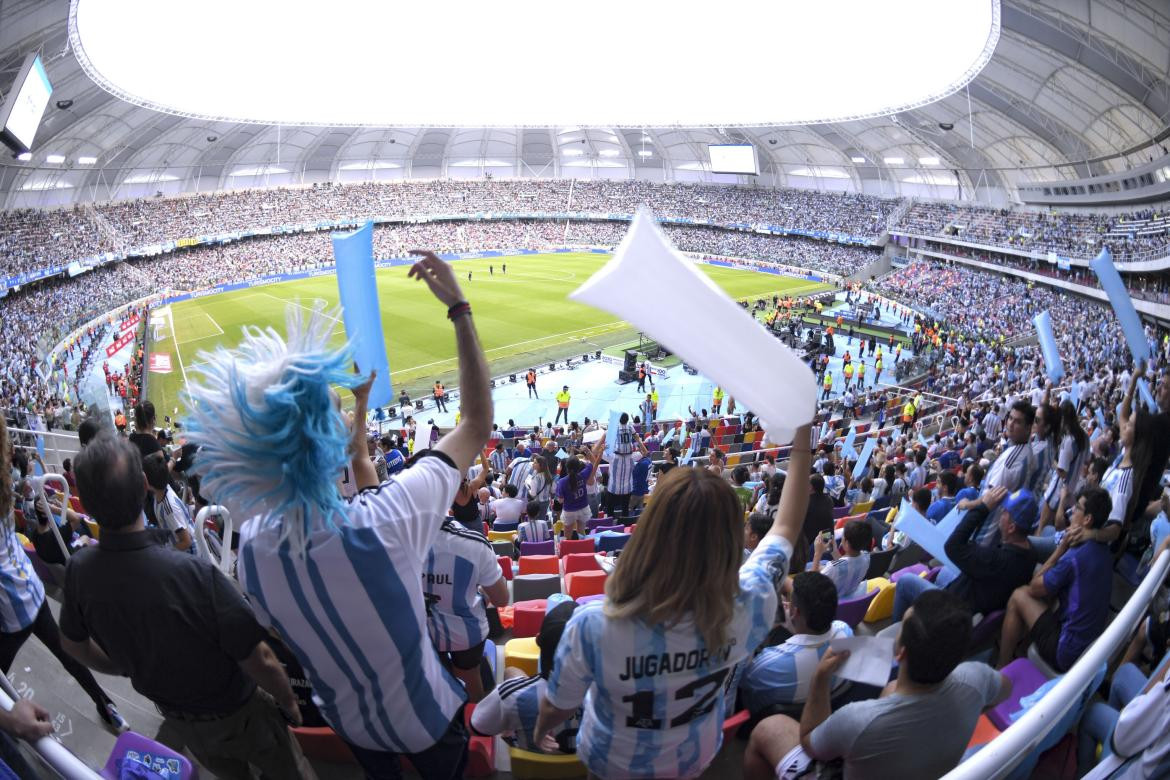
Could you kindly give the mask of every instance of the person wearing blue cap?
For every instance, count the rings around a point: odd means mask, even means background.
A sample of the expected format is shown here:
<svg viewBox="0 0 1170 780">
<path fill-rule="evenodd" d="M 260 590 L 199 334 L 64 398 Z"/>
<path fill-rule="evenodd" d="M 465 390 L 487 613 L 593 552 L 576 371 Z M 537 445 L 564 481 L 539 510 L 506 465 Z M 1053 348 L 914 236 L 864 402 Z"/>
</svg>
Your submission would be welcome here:
<svg viewBox="0 0 1170 780">
<path fill-rule="evenodd" d="M 1009 494 L 1004 487 L 994 487 L 984 492 L 975 506 L 968 510 L 945 544 L 945 554 L 961 573 L 944 588 L 957 596 L 974 612 L 985 615 L 1005 608 L 1014 589 L 1030 581 L 1036 560 L 1027 536 L 1036 526 L 1039 515 L 1039 504 L 1031 491 L 1022 489 Z M 923 577 L 901 577 L 896 585 L 893 618 L 897 623 L 924 591 L 941 587 Z M 1000 533 L 1000 543 L 991 546 L 981 545 L 974 537 L 989 515 L 999 509 L 996 523 Z"/>
</svg>

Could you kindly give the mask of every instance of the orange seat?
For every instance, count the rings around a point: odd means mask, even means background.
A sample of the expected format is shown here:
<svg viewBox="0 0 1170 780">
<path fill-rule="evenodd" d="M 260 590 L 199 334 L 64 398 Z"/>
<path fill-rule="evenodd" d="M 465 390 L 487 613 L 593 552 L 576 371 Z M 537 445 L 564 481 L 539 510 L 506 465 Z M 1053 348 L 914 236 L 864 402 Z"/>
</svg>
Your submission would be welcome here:
<svg viewBox="0 0 1170 780">
<path fill-rule="evenodd" d="M 291 732 L 299 744 L 304 755 L 311 759 L 340 764 L 358 764 L 349 747 L 331 728 L 327 727 L 290 727 Z"/>
<path fill-rule="evenodd" d="M 968 745 L 968 749 L 988 743 L 997 737 L 1001 732 L 988 717 L 985 713 L 979 717 L 974 731 Z"/>
<path fill-rule="evenodd" d="M 601 571 L 601 568 L 596 559 L 594 553 L 591 552 L 587 553 L 574 553 L 564 556 L 563 561 L 565 574 L 584 571 Z"/>
<path fill-rule="evenodd" d="M 516 602 L 513 606 L 513 637 L 519 638 L 537 636 L 541 626 L 547 610 L 547 600 L 543 599 Z"/>
<path fill-rule="evenodd" d="M 69 500 L 70 508 L 75 512 L 79 514 L 85 514 L 85 511 L 79 499 L 76 495 L 70 495 Z"/>
<path fill-rule="evenodd" d="M 528 556 L 521 556 L 519 560 L 519 574 L 523 575 L 530 574 L 560 574 L 558 558 L 554 555 L 530 555 Z"/>
<path fill-rule="evenodd" d="M 560 555 L 563 557 L 571 554 L 588 552 L 592 554 L 595 550 L 595 542 L 591 539 L 580 539 L 576 540 L 566 539 L 560 543 Z"/>
<path fill-rule="evenodd" d="M 512 580 L 514 575 L 512 560 L 509 556 L 498 556 L 497 561 L 501 569 L 503 577 L 508 580 Z"/>
<path fill-rule="evenodd" d="M 581 571 L 565 575 L 565 591 L 574 599 L 592 595 L 604 594 L 607 575 L 604 571 Z"/>
<path fill-rule="evenodd" d="M 722 727 L 723 735 L 723 744 L 725 746 L 731 742 L 739 728 L 750 719 L 750 712 L 745 709 L 734 714 L 730 717 L 724 720 Z"/>
</svg>

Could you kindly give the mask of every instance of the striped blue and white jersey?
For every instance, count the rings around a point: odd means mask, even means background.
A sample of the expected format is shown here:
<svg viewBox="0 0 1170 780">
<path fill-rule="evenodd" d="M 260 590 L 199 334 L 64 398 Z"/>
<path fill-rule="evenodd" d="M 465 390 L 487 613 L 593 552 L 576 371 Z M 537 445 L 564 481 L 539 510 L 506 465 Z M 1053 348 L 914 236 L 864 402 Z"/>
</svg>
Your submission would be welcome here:
<svg viewBox="0 0 1170 780">
<path fill-rule="evenodd" d="M 1112 506 L 1107 523 L 1124 523 L 1128 505 L 1134 489 L 1132 467 L 1121 467 L 1115 465 L 1107 470 L 1100 483 L 1102 488 L 1109 492 L 1112 503 Z"/>
<path fill-rule="evenodd" d="M 862 552 L 857 557 L 843 556 L 835 560 L 823 564 L 820 571 L 832 580 L 837 589 L 838 599 L 842 601 L 865 595 L 865 576 L 868 570 L 870 562 L 870 553 Z"/>
<path fill-rule="evenodd" d="M 466 697 L 462 686 L 443 668 L 428 636 L 422 582 L 423 565 L 462 478 L 444 453 L 430 452 L 383 484 L 360 492 L 348 503 L 345 521 L 334 529 L 315 518 L 302 556 L 281 539 L 280 518 L 262 516 L 249 519 L 241 527 L 239 577 L 259 619 L 277 629 L 306 672 L 326 720 L 345 740 L 371 750 L 414 753 L 427 749 L 443 736 Z"/>
<path fill-rule="evenodd" d="M 492 586 L 501 578 L 502 574 L 494 552 L 486 538 L 480 533 L 469 530 L 452 520 L 445 520 L 429 552 L 421 575 L 427 610 L 429 631 L 436 648 L 441 651 L 454 651 L 471 649 L 487 638 L 489 631 L 484 598 L 478 588 Z"/>
<path fill-rule="evenodd" d="M 510 464 L 510 471 L 508 479 L 508 483 L 516 486 L 518 490 L 517 498 L 526 503 L 528 499 L 527 478 L 532 471 L 532 461 L 530 457 L 525 456 L 514 458 Z"/>
<path fill-rule="evenodd" d="M 535 731 L 541 700 L 545 695 L 547 683 L 540 675 L 528 677 L 518 677 L 504 681 L 475 706 L 471 719 L 472 728 L 480 734 L 492 736 L 511 731 L 514 735 L 516 746 L 522 749 L 539 752 L 539 748 L 535 742 Z M 575 744 L 577 733 L 580 725 L 581 711 L 560 725 L 553 735 L 562 746 Z"/>
<path fill-rule="evenodd" d="M 0 532 L 3 538 L 0 544 L 0 585 L 3 589 L 3 596 L 0 600 L 0 632 L 7 634 L 18 633 L 32 624 L 45 598 L 45 589 L 18 537 L 10 518 L 2 518 L 3 526 Z"/>
<path fill-rule="evenodd" d="M 522 543 L 525 542 L 540 542 L 552 540 L 553 536 L 548 523 L 543 519 L 526 517 L 520 523 L 518 527 L 518 541 Z"/>
<path fill-rule="evenodd" d="M 635 431 L 631 425 L 627 424 L 618 427 L 615 439 L 614 450 L 609 469 L 608 491 L 613 494 L 624 495 L 632 493 L 633 489 L 633 468 L 635 460 Z"/>
<path fill-rule="evenodd" d="M 725 685 L 735 666 L 762 642 L 773 623 L 777 604 L 776 583 L 786 575 L 793 548 L 782 536 L 767 536 L 740 569 L 740 587 L 725 646 L 708 649 L 690 620 L 671 626 L 649 626 L 637 620 L 607 619 L 600 603 L 583 606 L 572 615 L 559 644 L 547 694 L 551 703 L 562 710 L 582 706 L 584 711 L 578 739 L 578 755 L 593 774 L 610 779 L 666 777 L 685 778 L 698 776 L 714 758 L 721 744 Z"/>
<path fill-rule="evenodd" d="M 196 536 L 197 530 L 193 519 L 188 508 L 168 484 L 163 500 L 154 498 L 154 510 L 159 526 L 176 534 L 181 530 L 186 530 L 191 538 L 191 544 L 187 551 L 191 554 L 197 554 Z"/>
<path fill-rule="evenodd" d="M 828 649 L 830 639 L 853 636 L 853 630 L 843 621 L 833 621 L 828 632 L 821 634 L 796 634 L 780 645 L 765 648 L 750 661 L 740 681 L 740 691 L 744 706 L 754 713 L 774 706 L 803 703 L 808 697 L 811 680 L 819 662 Z M 835 676 L 832 683 L 833 690 L 843 685 L 845 681 Z"/>
</svg>

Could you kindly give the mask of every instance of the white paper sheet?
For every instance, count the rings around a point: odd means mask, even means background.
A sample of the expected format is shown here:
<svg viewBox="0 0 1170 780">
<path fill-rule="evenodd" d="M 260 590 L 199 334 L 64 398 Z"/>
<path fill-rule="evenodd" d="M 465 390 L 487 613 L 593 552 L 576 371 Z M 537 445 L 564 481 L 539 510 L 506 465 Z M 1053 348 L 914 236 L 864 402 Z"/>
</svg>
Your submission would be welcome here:
<svg viewBox="0 0 1170 780">
<path fill-rule="evenodd" d="M 837 637 L 830 641 L 830 649 L 834 651 L 848 650 L 851 654 L 836 673 L 838 677 L 873 686 L 884 687 L 889 681 L 893 660 L 895 642 L 893 638 L 874 636 Z"/>
<path fill-rule="evenodd" d="M 647 210 L 640 209 L 610 262 L 570 295 L 572 299 L 615 314 L 669 348 L 756 414 L 772 441 L 789 442 L 796 428 L 810 421 L 815 411 L 817 392 L 812 372 L 793 352 L 770 334 L 691 262 L 679 254 L 662 233 Z M 646 305 L 645 291 L 668 283 L 671 300 L 676 309 L 687 315 L 664 317 L 659 309 Z"/>
</svg>

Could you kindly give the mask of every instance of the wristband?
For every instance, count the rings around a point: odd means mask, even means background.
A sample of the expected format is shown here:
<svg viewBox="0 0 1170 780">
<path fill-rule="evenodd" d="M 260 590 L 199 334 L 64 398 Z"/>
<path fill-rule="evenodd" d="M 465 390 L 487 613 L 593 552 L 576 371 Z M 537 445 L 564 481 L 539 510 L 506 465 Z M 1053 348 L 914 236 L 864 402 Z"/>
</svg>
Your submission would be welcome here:
<svg viewBox="0 0 1170 780">
<path fill-rule="evenodd" d="M 460 301 L 449 307 L 447 315 L 450 320 L 453 320 L 462 315 L 471 315 L 471 309 L 470 304 L 466 301 Z"/>
</svg>

